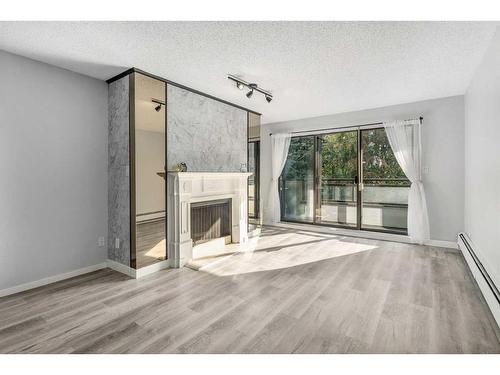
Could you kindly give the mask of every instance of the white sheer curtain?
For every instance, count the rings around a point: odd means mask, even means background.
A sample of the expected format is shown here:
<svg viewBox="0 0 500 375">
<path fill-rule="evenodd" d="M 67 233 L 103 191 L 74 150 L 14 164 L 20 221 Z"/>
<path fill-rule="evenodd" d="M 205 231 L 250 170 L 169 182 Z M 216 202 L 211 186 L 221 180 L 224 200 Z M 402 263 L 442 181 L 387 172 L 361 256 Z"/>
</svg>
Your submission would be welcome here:
<svg viewBox="0 0 500 375">
<path fill-rule="evenodd" d="M 429 239 L 429 225 L 425 193 L 421 175 L 421 123 L 419 119 L 411 120 L 387 122 L 384 125 L 388 139 L 397 161 L 405 174 L 410 181 L 411 185 L 408 200 L 408 234 L 412 241 L 417 243 L 422 244 Z"/>
<path fill-rule="evenodd" d="M 278 185 L 279 178 L 285 165 L 291 138 L 290 132 L 285 134 L 271 134 L 271 158 L 272 178 L 269 197 L 268 198 L 269 211 L 271 215 L 272 222 L 280 222 L 280 209 Z"/>
</svg>

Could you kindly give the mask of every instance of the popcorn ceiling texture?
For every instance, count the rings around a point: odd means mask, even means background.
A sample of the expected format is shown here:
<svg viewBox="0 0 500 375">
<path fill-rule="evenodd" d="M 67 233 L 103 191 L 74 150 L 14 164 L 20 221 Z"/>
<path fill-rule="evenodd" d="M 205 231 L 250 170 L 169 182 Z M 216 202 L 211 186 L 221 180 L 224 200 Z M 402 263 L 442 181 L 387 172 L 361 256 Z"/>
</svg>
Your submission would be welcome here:
<svg viewBox="0 0 500 375">
<path fill-rule="evenodd" d="M 107 79 L 131 67 L 135 67 L 254 110 L 263 114 L 263 123 L 267 123 L 319 116 L 464 94 L 495 32 L 496 24 L 492 22 L 1 22 L 0 27 L 0 49 L 52 64 L 101 79 Z M 269 105 L 262 95 L 254 95 L 250 100 L 225 77 L 229 73 L 236 74 L 273 92 L 274 100 Z"/>
</svg>

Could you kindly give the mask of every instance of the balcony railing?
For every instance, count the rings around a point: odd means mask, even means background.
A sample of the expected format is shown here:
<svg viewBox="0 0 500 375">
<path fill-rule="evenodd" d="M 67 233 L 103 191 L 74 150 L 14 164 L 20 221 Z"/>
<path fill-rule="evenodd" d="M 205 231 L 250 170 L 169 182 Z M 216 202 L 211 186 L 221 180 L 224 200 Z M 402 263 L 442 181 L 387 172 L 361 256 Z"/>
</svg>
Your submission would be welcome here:
<svg viewBox="0 0 500 375">
<path fill-rule="evenodd" d="M 410 182 L 403 178 L 366 178 L 364 182 L 364 187 L 362 195 L 363 219 L 363 227 L 398 229 L 405 230 Z M 357 185 L 354 178 L 321 178 L 320 183 L 320 205 L 317 214 L 323 223 L 331 220 L 340 222 L 338 214 L 344 212 L 355 221 L 357 202 Z M 307 178 L 282 181 L 282 199 L 284 219 L 303 220 L 307 217 L 310 222 L 314 214 L 313 194 L 315 187 L 313 178 Z"/>
<path fill-rule="evenodd" d="M 400 206 L 407 207 L 407 200 L 410 183 L 407 179 L 399 178 L 364 178 L 363 200 L 363 204 L 398 207 Z M 321 178 L 321 198 L 322 204 L 356 204 L 357 196 L 356 190 L 357 186 L 354 178 Z"/>
</svg>

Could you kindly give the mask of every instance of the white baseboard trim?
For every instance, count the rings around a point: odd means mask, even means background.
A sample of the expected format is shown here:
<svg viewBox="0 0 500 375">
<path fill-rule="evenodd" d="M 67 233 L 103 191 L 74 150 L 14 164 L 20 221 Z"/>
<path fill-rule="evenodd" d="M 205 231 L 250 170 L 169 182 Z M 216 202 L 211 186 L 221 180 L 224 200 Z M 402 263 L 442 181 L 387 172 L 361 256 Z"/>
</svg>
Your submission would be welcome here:
<svg viewBox="0 0 500 375">
<path fill-rule="evenodd" d="M 473 243 L 470 238 L 466 233 L 460 233 L 458 237 L 458 242 L 459 248 L 462 253 L 471 272 L 481 292 L 484 297 L 491 312 L 498 326 L 500 327 L 500 304 L 497 300 L 485 277 L 480 270 L 473 257 L 460 237 L 460 235 L 463 235 L 475 254 L 478 260 L 488 274 L 495 285 L 499 287 L 498 281 L 499 279 L 496 274 L 491 273 L 491 269 L 488 269 L 487 265 L 481 257 L 481 253 Z"/>
<path fill-rule="evenodd" d="M 139 269 L 135 269 L 127 266 L 115 261 L 108 259 L 107 262 L 107 267 L 116 271 L 124 274 L 132 278 L 137 279 L 170 267 L 170 262 L 167 260 L 161 261 Z"/>
<path fill-rule="evenodd" d="M 170 263 L 168 259 L 167 259 L 139 269 L 135 270 L 136 275 L 135 276 L 137 279 L 145 276 L 159 271 L 170 267 Z"/>
<path fill-rule="evenodd" d="M 108 268 L 124 274 L 132 278 L 136 278 L 136 270 L 130 267 L 115 261 L 108 259 L 107 259 L 106 263 Z"/>
<path fill-rule="evenodd" d="M 405 235 L 367 231 L 363 230 L 347 229 L 333 227 L 321 226 L 309 224 L 303 224 L 283 222 L 278 222 L 280 223 L 265 224 L 267 226 L 272 226 L 290 229 L 304 230 L 335 235 L 340 235 L 344 236 L 365 238 L 370 239 L 391 241 L 405 243 L 412 243 L 411 239 Z M 434 240 L 430 240 L 425 243 L 425 245 L 454 249 L 458 249 L 457 243 L 450 241 Z"/>
<path fill-rule="evenodd" d="M 135 279 L 151 274 L 170 267 L 170 263 L 168 259 L 137 270 L 112 260 L 108 259 L 105 262 L 71 271 L 69 272 L 49 277 L 0 290 L 0 297 L 3 297 L 57 282 L 77 276 L 96 271 L 100 269 L 109 268 Z"/>
<path fill-rule="evenodd" d="M 436 247 L 441 247 L 451 249 L 458 250 L 458 245 L 456 242 L 440 240 L 430 240 L 425 242 L 425 245 Z"/>
<path fill-rule="evenodd" d="M 28 290 L 67 279 L 84 274 L 96 271 L 96 270 L 103 269 L 107 267 L 107 263 L 103 262 L 98 264 L 82 268 L 61 274 L 48 277 L 38 280 L 31 282 L 26 283 L 12 287 L 0 290 L 0 297 L 10 295 Z"/>
</svg>

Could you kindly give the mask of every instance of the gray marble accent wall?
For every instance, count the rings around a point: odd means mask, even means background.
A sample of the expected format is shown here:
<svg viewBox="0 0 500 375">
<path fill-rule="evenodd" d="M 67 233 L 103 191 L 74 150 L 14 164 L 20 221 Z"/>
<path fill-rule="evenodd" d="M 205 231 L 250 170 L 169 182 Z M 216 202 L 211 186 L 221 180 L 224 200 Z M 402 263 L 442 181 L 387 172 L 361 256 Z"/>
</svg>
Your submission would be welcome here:
<svg viewBox="0 0 500 375">
<path fill-rule="evenodd" d="M 108 133 L 108 258 L 130 267 L 130 195 L 129 172 L 129 75 L 109 84 L 108 97 L 109 110 L 108 115 L 109 124 Z M 120 238 L 120 248 L 116 250 L 115 245 L 116 238 Z"/>
<path fill-rule="evenodd" d="M 203 172 L 235 172 L 240 171 L 241 163 L 247 163 L 247 111 L 240 109 L 172 85 L 167 85 L 167 161 L 169 170 L 177 163 L 184 162 L 188 165 L 188 171 Z"/>
</svg>

